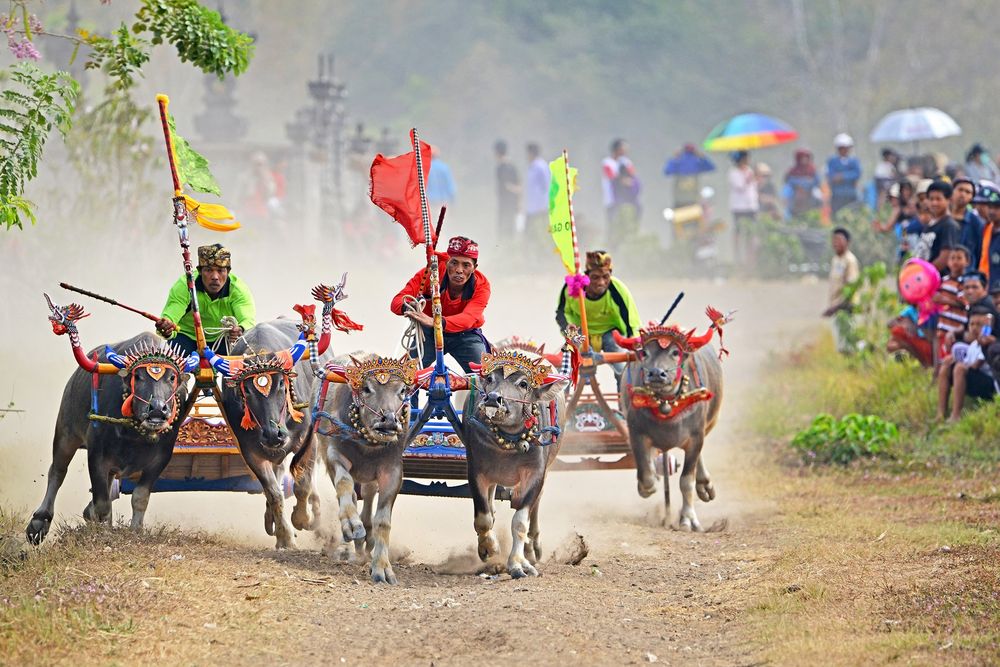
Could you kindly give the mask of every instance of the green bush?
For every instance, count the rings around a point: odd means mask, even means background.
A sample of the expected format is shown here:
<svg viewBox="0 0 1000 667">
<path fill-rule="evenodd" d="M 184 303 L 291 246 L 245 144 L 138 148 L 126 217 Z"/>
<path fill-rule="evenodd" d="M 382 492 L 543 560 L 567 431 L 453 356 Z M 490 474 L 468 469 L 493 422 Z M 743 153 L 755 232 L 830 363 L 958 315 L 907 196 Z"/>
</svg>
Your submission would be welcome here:
<svg viewBox="0 0 1000 667">
<path fill-rule="evenodd" d="M 847 464 L 858 458 L 892 457 L 892 447 L 900 435 L 896 425 L 873 415 L 849 414 L 838 420 L 831 415 L 824 413 L 815 418 L 810 427 L 798 433 L 791 442 L 791 446 L 798 451 L 806 462 Z"/>
<path fill-rule="evenodd" d="M 874 415 L 897 426 L 899 437 L 892 449 L 892 465 L 907 468 L 914 464 L 933 467 L 942 466 L 955 470 L 983 469 L 995 474 L 1000 461 L 1000 404 L 996 401 L 973 401 L 966 403 L 960 422 L 943 424 L 935 421 L 937 394 L 929 372 L 911 358 L 896 360 L 884 354 L 845 356 L 836 352 L 828 334 L 815 343 L 773 360 L 771 366 L 774 371 L 763 387 L 753 415 L 754 429 L 763 436 L 781 445 L 784 451 L 800 452 L 799 448 L 789 449 L 786 444 L 792 435 L 809 428 L 819 413 L 839 417 L 856 413 Z"/>
</svg>

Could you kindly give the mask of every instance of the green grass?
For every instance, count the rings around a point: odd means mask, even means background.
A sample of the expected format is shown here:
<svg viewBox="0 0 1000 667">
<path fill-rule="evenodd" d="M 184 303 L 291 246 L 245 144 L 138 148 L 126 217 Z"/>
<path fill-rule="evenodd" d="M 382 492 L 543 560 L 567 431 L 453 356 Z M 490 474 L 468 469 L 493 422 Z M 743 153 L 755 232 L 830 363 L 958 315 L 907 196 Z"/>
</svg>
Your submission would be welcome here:
<svg viewBox="0 0 1000 667">
<path fill-rule="evenodd" d="M 993 469 L 1000 461 L 1000 406 L 995 402 L 972 402 L 967 404 L 960 422 L 939 425 L 935 420 L 937 393 L 929 372 L 911 359 L 896 360 L 877 353 L 864 358 L 852 358 L 837 354 L 828 336 L 815 344 L 794 352 L 788 357 L 774 357 L 770 365 L 772 372 L 754 412 L 754 426 L 757 432 L 767 439 L 785 444 L 798 432 L 809 427 L 815 415 L 826 412 L 838 418 L 851 413 L 874 415 L 896 424 L 899 430 L 899 440 L 893 451 L 896 457 L 894 465 L 911 466 L 918 464 L 949 467 L 956 470 Z"/>
</svg>

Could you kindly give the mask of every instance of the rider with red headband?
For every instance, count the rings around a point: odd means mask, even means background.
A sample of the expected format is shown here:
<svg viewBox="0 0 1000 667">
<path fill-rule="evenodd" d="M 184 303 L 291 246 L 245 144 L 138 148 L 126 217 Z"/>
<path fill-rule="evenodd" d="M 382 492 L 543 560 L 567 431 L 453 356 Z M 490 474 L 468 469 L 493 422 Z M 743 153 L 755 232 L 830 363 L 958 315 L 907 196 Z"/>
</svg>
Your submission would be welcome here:
<svg viewBox="0 0 1000 667">
<path fill-rule="evenodd" d="M 445 266 L 440 285 L 444 339 L 444 352 L 451 355 L 466 372 L 471 372 L 470 362 L 481 363 L 482 355 L 491 348 L 480 330 L 485 321 L 484 312 L 489 300 L 491 288 L 487 279 L 478 269 L 479 246 L 469 238 L 459 236 L 450 239 L 446 253 L 438 253 L 439 263 Z M 428 270 L 422 269 L 416 273 L 393 299 L 390 306 L 392 312 L 416 322 L 423 330 L 423 345 L 422 366 L 428 367 L 434 364 L 435 356 L 431 294 Z M 417 358 L 416 349 L 410 349 L 411 357 Z M 419 299 L 424 301 L 423 308 L 418 307 Z"/>
</svg>

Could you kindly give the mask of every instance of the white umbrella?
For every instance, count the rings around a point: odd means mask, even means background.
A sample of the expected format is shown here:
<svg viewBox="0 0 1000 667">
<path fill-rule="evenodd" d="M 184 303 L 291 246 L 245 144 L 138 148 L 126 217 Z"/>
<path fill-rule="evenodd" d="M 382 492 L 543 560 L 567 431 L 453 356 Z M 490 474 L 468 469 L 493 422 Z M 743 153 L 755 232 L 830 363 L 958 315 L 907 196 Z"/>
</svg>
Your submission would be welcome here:
<svg viewBox="0 0 1000 667">
<path fill-rule="evenodd" d="M 891 112 L 881 119 L 870 135 L 872 142 L 914 142 L 915 146 L 920 140 L 938 139 L 961 134 L 962 130 L 953 118 L 939 109 L 928 107 L 904 109 Z"/>
</svg>

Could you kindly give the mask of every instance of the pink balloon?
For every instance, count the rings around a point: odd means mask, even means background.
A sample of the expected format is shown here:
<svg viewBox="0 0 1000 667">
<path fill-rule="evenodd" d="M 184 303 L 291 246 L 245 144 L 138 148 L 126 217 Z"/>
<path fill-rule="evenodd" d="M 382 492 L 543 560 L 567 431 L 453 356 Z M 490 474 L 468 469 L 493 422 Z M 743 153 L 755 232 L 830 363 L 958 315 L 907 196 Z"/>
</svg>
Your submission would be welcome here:
<svg viewBox="0 0 1000 667">
<path fill-rule="evenodd" d="M 922 259 L 912 258 L 903 265 L 898 277 L 899 292 L 905 301 L 917 307 L 919 316 L 918 323 L 923 323 L 938 310 L 938 306 L 931 300 L 941 285 L 940 273 L 934 265 Z"/>
</svg>

